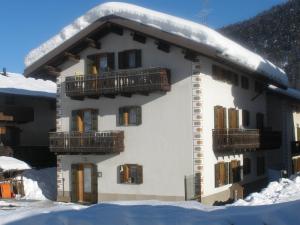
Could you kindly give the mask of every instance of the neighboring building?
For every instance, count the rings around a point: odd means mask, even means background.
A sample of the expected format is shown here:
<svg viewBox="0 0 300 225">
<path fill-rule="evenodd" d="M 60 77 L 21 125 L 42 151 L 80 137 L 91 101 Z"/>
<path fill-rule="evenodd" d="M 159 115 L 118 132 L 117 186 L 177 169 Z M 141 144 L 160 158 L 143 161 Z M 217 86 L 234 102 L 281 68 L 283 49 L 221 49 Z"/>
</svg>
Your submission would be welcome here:
<svg viewBox="0 0 300 225">
<path fill-rule="evenodd" d="M 158 199 L 167 200 L 201 199 L 202 202 L 211 204 L 241 197 L 251 188 L 256 187 L 267 179 L 267 166 L 272 164 L 269 154 L 280 154 L 282 135 L 279 129 L 272 129 L 272 124 L 268 123 L 266 87 L 271 83 L 285 89 L 288 84 L 286 74 L 266 60 L 204 26 L 185 20 L 125 3 L 106 3 L 95 8 L 66 28 L 58 35 L 30 53 L 26 59 L 25 75 L 53 80 L 57 81 L 57 132 L 50 133 L 50 149 L 57 154 L 57 166 L 58 201 L 93 202 L 108 200 Z"/>
<path fill-rule="evenodd" d="M 7 73 L 4 71 L 0 76 L 0 155 L 5 156 L 12 156 L 27 162 L 32 166 L 37 167 L 55 166 L 55 155 L 49 151 L 49 138 L 48 134 L 51 130 L 55 130 L 56 102 L 56 84 L 50 81 L 38 80 L 30 78 L 25 78 L 22 74 Z"/>
</svg>

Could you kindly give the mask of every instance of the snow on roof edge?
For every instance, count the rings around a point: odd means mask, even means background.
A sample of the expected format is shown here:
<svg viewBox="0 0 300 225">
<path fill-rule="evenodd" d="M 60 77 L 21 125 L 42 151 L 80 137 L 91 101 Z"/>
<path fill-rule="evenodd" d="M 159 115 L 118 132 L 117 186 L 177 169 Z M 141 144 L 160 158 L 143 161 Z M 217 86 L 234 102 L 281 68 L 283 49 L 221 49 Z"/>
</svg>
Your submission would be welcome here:
<svg viewBox="0 0 300 225">
<path fill-rule="evenodd" d="M 24 170 L 31 169 L 31 167 L 26 163 L 22 161 L 12 157 L 2 156 L 0 156 L 0 169 L 2 169 L 5 173 L 5 171 L 18 170 Z"/>
<path fill-rule="evenodd" d="M 38 47 L 30 51 L 25 58 L 25 62 L 26 68 L 50 52 L 58 47 L 63 43 L 102 17 L 113 15 L 134 21 L 177 35 L 184 37 L 199 43 L 207 45 L 216 49 L 220 54 L 220 56 L 235 63 L 257 72 L 279 84 L 284 86 L 288 86 L 288 80 L 285 72 L 280 68 L 253 52 L 225 37 L 216 31 L 203 25 L 187 20 L 156 11 L 137 6 L 132 4 L 117 2 L 108 2 L 97 6 L 88 11 L 87 13 L 77 19 L 71 24 L 62 29 L 59 33 Z"/>
<path fill-rule="evenodd" d="M 288 97 L 296 99 L 300 101 L 300 90 L 299 90 L 292 88 L 282 89 L 273 85 L 269 85 L 268 88 L 271 91 L 279 94 L 284 95 Z"/>
</svg>

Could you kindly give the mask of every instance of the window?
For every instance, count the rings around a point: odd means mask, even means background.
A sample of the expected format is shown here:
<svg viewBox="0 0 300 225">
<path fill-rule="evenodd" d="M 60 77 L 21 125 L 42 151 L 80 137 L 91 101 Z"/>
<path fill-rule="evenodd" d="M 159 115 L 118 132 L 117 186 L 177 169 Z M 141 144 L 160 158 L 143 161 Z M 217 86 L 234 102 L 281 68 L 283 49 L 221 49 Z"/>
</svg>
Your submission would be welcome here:
<svg viewBox="0 0 300 225">
<path fill-rule="evenodd" d="M 264 127 L 264 114 L 262 113 L 257 113 L 256 116 L 256 125 L 257 129 L 261 129 L 261 131 Z"/>
<path fill-rule="evenodd" d="M 238 86 L 239 82 L 239 79 L 237 74 L 231 71 L 220 67 L 215 65 L 213 65 L 212 70 L 212 75 L 215 79 L 220 80 L 233 85 Z"/>
<path fill-rule="evenodd" d="M 258 157 L 257 158 L 257 176 L 263 175 L 265 172 L 265 158 L 264 156 L 260 156 Z"/>
<path fill-rule="evenodd" d="M 255 92 L 260 93 L 262 93 L 264 89 L 264 86 L 261 82 L 255 81 Z"/>
<path fill-rule="evenodd" d="M 293 173 L 295 174 L 299 172 L 300 172 L 300 158 L 293 158 L 292 162 L 293 168 Z"/>
<path fill-rule="evenodd" d="M 240 176 L 242 175 L 241 170 L 240 161 L 236 160 L 232 160 L 230 163 L 230 183 L 235 183 L 241 181 L 242 177 Z"/>
<path fill-rule="evenodd" d="M 221 106 L 215 106 L 214 109 L 214 123 L 215 129 L 225 129 L 226 127 L 226 108 L 225 108 Z"/>
<path fill-rule="evenodd" d="M 98 110 L 92 109 L 86 109 L 82 110 L 73 110 L 72 113 L 71 130 L 73 131 L 82 132 L 97 131 L 98 129 Z"/>
<path fill-rule="evenodd" d="M 91 75 L 100 75 L 105 72 L 108 72 L 114 70 L 115 65 L 114 60 L 114 53 L 102 53 L 100 54 L 92 55 L 88 56 L 87 63 L 87 73 Z"/>
<path fill-rule="evenodd" d="M 141 112 L 141 107 L 139 106 L 129 106 L 127 107 L 123 107 L 119 108 L 119 125 L 122 126 L 136 125 L 140 125 L 142 121 Z"/>
<path fill-rule="evenodd" d="M 241 87 L 245 89 L 249 89 L 249 79 L 247 77 L 243 76 L 241 76 Z"/>
<path fill-rule="evenodd" d="M 215 164 L 215 187 L 218 187 L 223 186 L 229 184 L 229 178 L 228 174 L 229 168 L 229 163 L 222 162 L 218 162 L 220 163 Z"/>
<path fill-rule="evenodd" d="M 124 69 L 137 68 L 142 66 L 141 63 L 141 50 L 126 50 L 128 51 L 119 52 L 118 55 L 118 59 L 119 69 Z"/>
<path fill-rule="evenodd" d="M 247 110 L 242 110 L 242 123 L 243 127 L 248 127 L 250 124 L 250 112 Z"/>
<path fill-rule="evenodd" d="M 119 166 L 119 177 L 120 183 L 125 184 L 142 184 L 143 182 L 143 169 L 141 165 L 133 164 L 126 164 Z"/>
<path fill-rule="evenodd" d="M 244 158 L 243 167 L 243 174 L 246 175 L 250 174 L 251 172 L 251 160 L 248 158 Z"/>
<path fill-rule="evenodd" d="M 231 109 L 228 109 L 228 115 L 229 127 L 230 129 L 234 129 L 239 128 L 239 111 L 233 108 L 229 108 Z"/>
</svg>

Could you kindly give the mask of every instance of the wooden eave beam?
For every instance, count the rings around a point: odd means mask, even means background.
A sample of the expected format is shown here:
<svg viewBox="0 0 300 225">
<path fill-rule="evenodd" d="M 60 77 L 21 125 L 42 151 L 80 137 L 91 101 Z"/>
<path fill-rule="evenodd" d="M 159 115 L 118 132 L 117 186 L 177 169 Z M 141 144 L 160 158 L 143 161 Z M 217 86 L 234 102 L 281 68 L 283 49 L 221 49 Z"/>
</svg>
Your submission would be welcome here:
<svg viewBox="0 0 300 225">
<path fill-rule="evenodd" d="M 95 40 L 91 38 L 87 37 L 85 40 L 88 46 L 89 47 L 97 49 L 101 49 L 101 43 L 96 40 Z"/>
<path fill-rule="evenodd" d="M 80 60 L 80 56 L 78 55 L 76 55 L 70 52 L 64 52 L 64 56 L 69 60 L 76 62 L 78 62 Z"/>
</svg>

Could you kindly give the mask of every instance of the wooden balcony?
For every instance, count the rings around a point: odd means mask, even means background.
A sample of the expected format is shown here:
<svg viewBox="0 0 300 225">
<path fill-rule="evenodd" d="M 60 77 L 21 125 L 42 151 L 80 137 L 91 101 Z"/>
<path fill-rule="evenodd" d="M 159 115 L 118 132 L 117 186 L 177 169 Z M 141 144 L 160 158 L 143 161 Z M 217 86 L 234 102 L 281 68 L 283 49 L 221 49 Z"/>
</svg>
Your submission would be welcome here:
<svg viewBox="0 0 300 225">
<path fill-rule="evenodd" d="M 263 150 L 280 148 L 281 144 L 281 132 L 275 131 L 268 131 L 256 129 L 214 129 L 213 132 L 213 147 L 214 151 L 219 153 L 232 152 L 238 152 L 252 150 Z"/>
<path fill-rule="evenodd" d="M 218 153 L 233 151 L 250 150 L 254 150 L 258 148 L 259 148 L 260 143 L 259 134 L 259 130 L 253 129 L 214 129 L 213 132 L 213 148 L 215 152 L 220 152 Z"/>
<path fill-rule="evenodd" d="M 300 141 L 292 141 L 291 144 L 291 152 L 292 156 L 299 156 L 300 154 Z"/>
<path fill-rule="evenodd" d="M 110 154 L 119 153 L 124 151 L 124 131 L 107 131 L 105 132 L 82 132 L 84 133 L 76 132 L 50 132 L 50 151 L 59 154 Z"/>
<path fill-rule="evenodd" d="M 152 92 L 160 91 L 165 92 L 170 91 L 171 87 L 170 78 L 170 72 L 168 69 L 160 68 L 153 68 L 149 69 L 142 69 L 122 70 L 118 71 L 106 72 L 100 75 L 87 75 L 75 76 L 67 77 L 65 83 L 65 91 L 66 95 L 74 99 L 81 99 L 85 97 L 92 97 L 109 96 L 113 97 L 117 95 L 122 95 L 129 96 L 132 94 L 148 94 Z"/>
</svg>

